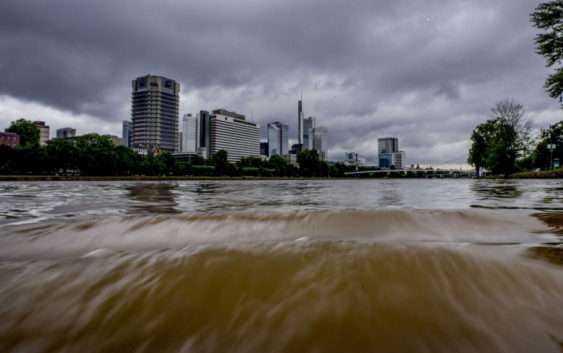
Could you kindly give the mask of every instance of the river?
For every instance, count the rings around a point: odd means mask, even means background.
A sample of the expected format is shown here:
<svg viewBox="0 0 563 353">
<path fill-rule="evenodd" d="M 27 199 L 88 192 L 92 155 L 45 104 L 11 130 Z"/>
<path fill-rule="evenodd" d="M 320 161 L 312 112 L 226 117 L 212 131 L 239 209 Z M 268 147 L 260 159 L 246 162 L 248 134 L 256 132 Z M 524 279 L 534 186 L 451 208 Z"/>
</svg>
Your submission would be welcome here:
<svg viewBox="0 0 563 353">
<path fill-rule="evenodd" d="M 563 352 L 563 183 L 555 180 L 383 179 L 378 180 L 109 182 L 0 182 L 0 352 Z"/>
</svg>

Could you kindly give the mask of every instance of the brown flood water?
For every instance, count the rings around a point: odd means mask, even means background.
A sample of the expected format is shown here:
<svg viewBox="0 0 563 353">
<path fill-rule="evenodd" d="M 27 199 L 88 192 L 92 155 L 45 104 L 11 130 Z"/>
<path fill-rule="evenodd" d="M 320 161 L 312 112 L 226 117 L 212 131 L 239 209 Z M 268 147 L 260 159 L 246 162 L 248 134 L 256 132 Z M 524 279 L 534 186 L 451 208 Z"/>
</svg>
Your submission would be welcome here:
<svg viewBox="0 0 563 353">
<path fill-rule="evenodd" d="M 563 352 L 563 250 L 561 239 L 563 220 L 563 185 L 555 181 L 385 180 L 379 181 L 307 181 L 135 183 L 119 182 L 0 183 L 0 352 Z"/>
</svg>

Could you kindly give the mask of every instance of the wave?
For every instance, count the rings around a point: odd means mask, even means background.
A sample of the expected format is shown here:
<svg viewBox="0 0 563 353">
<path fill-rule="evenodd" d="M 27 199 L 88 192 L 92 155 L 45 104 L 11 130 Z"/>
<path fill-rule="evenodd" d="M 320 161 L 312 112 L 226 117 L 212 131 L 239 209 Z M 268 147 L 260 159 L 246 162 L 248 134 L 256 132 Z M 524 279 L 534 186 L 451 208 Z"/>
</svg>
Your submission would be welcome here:
<svg viewBox="0 0 563 353">
<path fill-rule="evenodd" d="M 6 226 L 0 235 L 0 258 L 31 255 L 46 256 L 64 253 L 83 254 L 99 249 L 106 249 L 118 251 L 136 251 L 166 249 L 179 249 L 189 246 L 207 244 L 227 244 L 231 246 L 248 244 L 302 241 L 345 241 L 368 242 L 425 243 L 433 242 L 452 244 L 517 244 L 558 242 L 559 226 L 556 221 L 558 216 L 531 217 L 529 213 L 513 211 L 389 209 L 372 211 L 359 211 L 355 210 L 274 214 L 241 213 L 160 215 L 143 217 L 135 216 L 98 218 L 86 221 L 47 222 L 37 225 Z"/>
<path fill-rule="evenodd" d="M 89 257 L 72 261 L 64 260 L 1 263 L 0 268 L 0 296 L 2 319 L 0 326 L 0 351 L 161 352 L 506 352 L 559 352 L 563 338 L 563 273 L 553 268 L 511 258 L 490 258 L 477 253 L 444 248 L 380 244 L 321 242 L 285 245 L 254 245 L 243 248 L 209 247 L 193 252 L 179 251 L 157 252 L 132 255 L 118 254 Z"/>
</svg>

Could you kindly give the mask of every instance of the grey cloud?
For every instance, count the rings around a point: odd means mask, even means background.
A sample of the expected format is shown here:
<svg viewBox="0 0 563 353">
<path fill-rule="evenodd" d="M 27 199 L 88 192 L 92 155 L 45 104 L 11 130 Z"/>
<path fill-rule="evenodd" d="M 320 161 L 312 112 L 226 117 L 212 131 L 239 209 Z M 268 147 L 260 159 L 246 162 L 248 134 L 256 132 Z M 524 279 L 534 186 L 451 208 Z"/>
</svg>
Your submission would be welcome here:
<svg viewBox="0 0 563 353">
<path fill-rule="evenodd" d="M 161 74 L 180 80 L 183 92 L 183 109 L 190 112 L 222 106 L 252 115 L 263 124 L 274 119 L 292 123 L 290 133 L 295 132 L 296 100 L 304 92 L 306 114 L 315 116 L 330 129 L 330 144 L 336 150 L 363 148 L 375 154 L 377 135 L 398 134 L 404 147 L 412 150 L 411 156 L 439 163 L 445 161 L 463 162 L 466 154 L 459 148 L 443 147 L 466 138 L 496 100 L 511 96 L 526 105 L 532 114 L 558 108 L 557 103 L 547 97 L 542 87 L 546 74 L 543 61 L 533 51 L 534 30 L 527 19 L 538 1 L 484 0 L 425 1 L 323 0 L 159 1 L 3 0 L 0 8 L 0 93 L 74 113 L 93 115 L 117 126 L 128 110 L 131 78 L 148 73 Z"/>
</svg>

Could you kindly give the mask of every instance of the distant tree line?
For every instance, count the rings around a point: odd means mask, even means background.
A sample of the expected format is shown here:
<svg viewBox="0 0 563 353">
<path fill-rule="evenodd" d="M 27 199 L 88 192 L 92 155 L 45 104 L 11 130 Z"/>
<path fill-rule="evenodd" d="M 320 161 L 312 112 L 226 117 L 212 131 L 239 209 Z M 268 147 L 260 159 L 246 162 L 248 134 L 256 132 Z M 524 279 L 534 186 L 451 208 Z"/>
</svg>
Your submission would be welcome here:
<svg viewBox="0 0 563 353">
<path fill-rule="evenodd" d="M 20 144 L 15 148 L 0 145 L 0 174 L 67 175 L 96 176 L 134 176 L 138 175 L 157 176 L 252 176 L 275 177 L 344 177 L 346 172 L 355 170 L 356 168 L 339 163 L 330 165 L 320 159 L 318 153 L 312 149 L 297 154 L 297 167 L 280 156 L 273 156 L 267 160 L 255 157 L 244 158 L 234 164 L 229 162 L 227 152 L 219 151 L 208 160 L 195 155 L 190 162 L 177 161 L 170 153 L 151 154 L 144 156 L 125 146 L 116 146 L 109 137 L 96 134 L 88 134 L 66 139 L 55 138 L 47 142 L 46 146 L 39 146 L 39 130 L 31 121 L 20 120 L 13 122 L 6 131 L 20 134 Z"/>
</svg>

